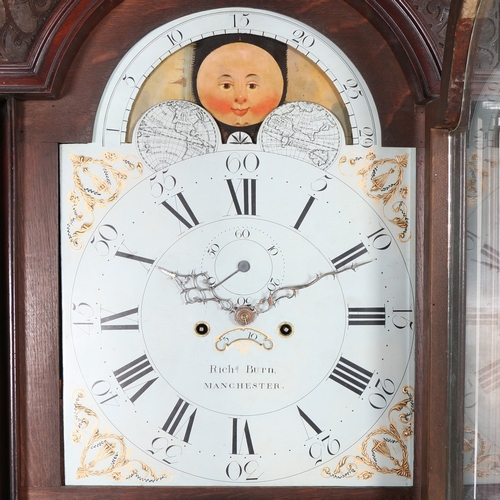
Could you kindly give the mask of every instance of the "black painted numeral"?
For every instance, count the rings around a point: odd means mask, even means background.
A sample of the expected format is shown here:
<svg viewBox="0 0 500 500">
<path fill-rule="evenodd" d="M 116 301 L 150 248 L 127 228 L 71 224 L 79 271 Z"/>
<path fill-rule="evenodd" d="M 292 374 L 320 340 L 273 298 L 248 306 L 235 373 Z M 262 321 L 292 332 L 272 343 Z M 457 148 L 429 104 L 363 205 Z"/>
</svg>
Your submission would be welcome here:
<svg viewBox="0 0 500 500">
<path fill-rule="evenodd" d="M 299 407 L 297 405 L 297 409 L 302 420 L 314 431 L 316 435 L 320 434 L 323 432 L 317 424 Z M 304 427 L 308 436 L 308 438 L 310 437 L 306 427 L 304 424 Z"/>
<path fill-rule="evenodd" d="M 256 211 L 257 199 L 257 179 L 242 179 L 241 178 L 236 188 L 231 179 L 226 179 L 226 180 L 235 210 L 238 215 L 257 215 Z M 242 192 L 242 197 L 237 195 Z"/>
<path fill-rule="evenodd" d="M 497 249 L 486 243 L 485 243 L 480 247 L 481 258 L 480 260 L 474 259 L 473 260 L 480 263 L 482 265 L 492 269 L 500 270 L 500 253 Z M 478 236 L 470 230 L 466 232 L 468 243 L 468 250 L 472 250 L 477 252 Z"/>
<path fill-rule="evenodd" d="M 312 196 L 310 196 L 307 202 L 293 227 L 298 230 L 300 227 L 304 219 L 308 213 L 312 206 L 312 205 L 316 199 Z"/>
<path fill-rule="evenodd" d="M 342 356 L 333 371 L 330 375 L 329 378 L 355 393 L 361 395 L 368 385 L 374 373 L 367 370 L 343 357 Z"/>
<path fill-rule="evenodd" d="M 138 307 L 131 309 L 127 310 L 104 317 L 101 317 L 101 331 L 110 330 L 139 330 L 138 322 L 137 318 L 131 318 L 138 314 Z M 126 318 L 126 321 L 117 322 L 117 320 L 121 320 L 122 318 Z"/>
<path fill-rule="evenodd" d="M 349 326 L 385 326 L 385 320 L 386 316 L 385 307 L 349 307 L 348 310 L 348 322 Z"/>
<path fill-rule="evenodd" d="M 184 436 L 181 440 L 189 444 L 189 440 L 193 426 L 197 410 L 196 409 L 188 416 L 185 414 L 191 405 L 179 397 L 178 400 L 170 414 L 162 428 L 167 433 L 174 436 L 185 426 Z"/>
<path fill-rule="evenodd" d="M 180 192 L 175 196 L 180 202 L 184 208 L 186 212 L 186 217 L 180 214 L 180 212 L 166 201 L 163 201 L 162 204 L 173 215 L 187 228 L 189 229 L 193 227 L 193 225 L 198 225 L 199 222 L 195 215 L 190 206 L 187 202 L 182 192 Z M 189 217 L 190 221 L 187 221 Z"/>
<path fill-rule="evenodd" d="M 232 421 L 232 447 L 231 447 L 233 455 L 242 454 L 243 447 L 243 443 L 246 444 L 246 454 L 255 454 L 252 440 L 249 428 L 248 422 L 246 419 L 243 428 L 243 434 L 239 429 L 239 418 L 233 418 Z"/>
<path fill-rule="evenodd" d="M 479 384 L 485 393 L 488 394 L 500 387 L 500 359 L 499 359 L 480 369 L 478 373 L 478 378 Z"/>
<path fill-rule="evenodd" d="M 142 355 L 113 372 L 117 381 L 124 391 L 132 389 L 135 391 L 129 398 L 133 404 L 159 377 L 152 378 L 149 374 L 154 371 L 146 355 Z M 137 382 L 140 384 L 132 385 Z"/>
<path fill-rule="evenodd" d="M 346 266 L 359 257 L 367 253 L 368 251 L 362 242 L 336 257 L 331 260 L 334 266 L 337 270 Z"/>
<path fill-rule="evenodd" d="M 133 254 L 127 252 L 117 251 L 115 255 L 118 257 L 147 264 L 151 265 L 152 264 L 154 263 L 154 259 L 147 258 L 139 255 Z"/>
</svg>

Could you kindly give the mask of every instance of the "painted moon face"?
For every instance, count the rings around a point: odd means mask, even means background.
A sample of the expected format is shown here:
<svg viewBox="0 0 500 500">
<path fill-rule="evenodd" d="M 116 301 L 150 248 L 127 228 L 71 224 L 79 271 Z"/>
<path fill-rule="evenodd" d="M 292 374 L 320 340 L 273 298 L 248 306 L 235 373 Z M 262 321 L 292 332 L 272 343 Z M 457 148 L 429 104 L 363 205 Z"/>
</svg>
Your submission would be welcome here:
<svg viewBox="0 0 500 500">
<path fill-rule="evenodd" d="M 281 101 L 284 85 L 283 75 L 277 62 L 266 50 L 248 43 L 237 42 L 222 46 L 215 50 L 206 57 L 200 66 L 196 84 L 199 97 L 202 104 L 218 121 L 231 126 L 246 126 L 260 123 Z"/>
</svg>

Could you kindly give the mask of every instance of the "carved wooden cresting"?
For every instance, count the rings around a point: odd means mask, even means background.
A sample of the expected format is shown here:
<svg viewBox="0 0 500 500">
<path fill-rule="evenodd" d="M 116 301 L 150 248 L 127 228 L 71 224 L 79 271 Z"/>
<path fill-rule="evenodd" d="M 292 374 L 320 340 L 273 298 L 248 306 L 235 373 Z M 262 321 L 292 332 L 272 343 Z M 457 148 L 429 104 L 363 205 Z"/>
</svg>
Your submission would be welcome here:
<svg viewBox="0 0 500 500">
<path fill-rule="evenodd" d="M 35 40 L 38 34 L 41 30 L 60 0 L 0 0 L 0 63 L 26 61 Z"/>
</svg>

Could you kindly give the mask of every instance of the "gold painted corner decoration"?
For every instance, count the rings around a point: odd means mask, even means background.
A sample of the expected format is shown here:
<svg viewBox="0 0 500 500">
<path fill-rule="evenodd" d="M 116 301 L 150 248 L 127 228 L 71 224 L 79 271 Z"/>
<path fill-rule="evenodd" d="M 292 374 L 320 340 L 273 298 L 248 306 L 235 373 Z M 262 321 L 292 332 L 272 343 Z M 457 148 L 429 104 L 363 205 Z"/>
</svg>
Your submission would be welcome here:
<svg viewBox="0 0 500 500">
<path fill-rule="evenodd" d="M 80 461 L 80 465 L 76 473 L 76 478 L 80 479 L 91 476 L 105 476 L 116 482 L 133 481 L 135 480 L 140 483 L 149 483 L 168 482 L 172 480 L 172 473 L 168 470 L 159 475 L 147 464 L 139 460 L 128 458 L 129 453 L 124 437 L 110 432 L 101 432 L 99 428 L 100 424 L 97 414 L 91 409 L 80 403 L 85 396 L 84 390 L 79 389 L 74 392 L 74 421 L 76 429 L 72 433 L 72 440 L 75 445 L 83 446 Z"/>
<path fill-rule="evenodd" d="M 474 471 L 477 478 L 485 478 L 495 476 L 500 476 L 500 453 L 491 453 L 491 447 L 483 436 L 470 427 L 466 426 L 464 431 L 465 435 L 464 440 L 464 471 Z"/>
<path fill-rule="evenodd" d="M 361 176 L 360 185 L 367 196 L 377 202 L 381 201 L 383 205 L 384 215 L 388 221 L 397 226 L 401 231 L 398 235 L 398 239 L 402 242 L 407 242 L 412 238 L 409 229 L 409 211 L 406 201 L 410 195 L 410 186 L 403 184 L 404 172 L 408 164 L 408 154 L 391 158 L 378 159 L 372 150 L 365 155 L 360 157 L 358 153 L 349 153 L 339 158 L 339 171 L 346 176 Z M 388 216 L 385 212 L 386 206 L 390 206 L 393 212 L 400 215 L 394 217 Z"/>
<path fill-rule="evenodd" d="M 396 475 L 411 478 L 411 468 L 408 460 L 409 456 L 407 443 L 413 434 L 414 398 L 414 391 L 412 387 L 406 386 L 401 390 L 407 397 L 400 401 L 389 410 L 388 414 L 389 426 L 381 426 L 368 434 L 363 440 L 359 456 L 346 455 L 339 460 L 335 468 L 326 467 L 322 469 L 321 475 L 326 478 L 344 479 L 353 478 L 363 481 L 371 479 L 375 473 Z"/>
<path fill-rule="evenodd" d="M 73 174 L 74 188 L 68 193 L 68 201 L 71 206 L 70 216 L 67 225 L 67 234 L 70 245 L 75 251 L 83 248 L 83 243 L 80 237 L 92 227 L 94 222 L 94 211 L 96 207 L 105 207 L 118 198 L 126 185 L 125 181 L 130 178 L 131 174 L 136 174 L 139 178 L 144 170 L 140 161 L 135 157 L 119 155 L 113 152 L 103 152 L 101 159 L 69 154 L 73 167 Z"/>
<path fill-rule="evenodd" d="M 490 160 L 483 157 L 478 151 L 474 151 L 471 155 L 467 162 L 467 176 L 466 180 L 467 200 L 468 206 L 473 207 L 476 203 L 478 198 L 488 191 L 491 177 L 497 170 L 498 165 L 497 161 Z"/>
</svg>

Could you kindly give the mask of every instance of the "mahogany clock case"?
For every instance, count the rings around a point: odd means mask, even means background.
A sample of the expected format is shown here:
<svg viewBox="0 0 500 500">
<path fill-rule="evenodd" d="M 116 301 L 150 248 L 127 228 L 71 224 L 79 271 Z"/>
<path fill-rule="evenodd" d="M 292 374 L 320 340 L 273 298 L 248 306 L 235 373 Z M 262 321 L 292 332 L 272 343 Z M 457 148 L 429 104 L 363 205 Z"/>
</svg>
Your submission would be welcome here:
<svg viewBox="0 0 500 500">
<path fill-rule="evenodd" d="M 12 410 L 10 446 L 14 464 L 10 487 L 22 498 L 104 498 L 112 494 L 114 498 L 138 498 L 144 494 L 144 488 L 107 488 L 105 495 L 99 487 L 63 487 L 60 399 L 61 395 L 59 279 L 58 194 L 59 143 L 89 143 L 92 138 L 93 123 L 100 97 L 114 68 L 129 48 L 143 36 L 164 23 L 199 10 L 197 2 L 165 2 L 160 4 L 136 0 L 122 2 L 107 13 L 105 6 L 95 8 L 87 27 L 89 34 L 83 42 L 75 35 L 65 58 L 61 58 L 54 84 L 55 99 L 6 100 L 2 105 L 3 130 L 1 138 L 3 164 L 12 168 L 2 168 L 2 182 L 4 217 L 2 230 L 7 236 L 7 245 L 2 245 L 4 269 L 3 288 L 9 290 L 9 296 L 2 303 L 5 327 L 12 331 L 9 365 L 14 368 L 13 393 L 9 399 L 8 391 L 2 392 L 3 402 L 9 400 Z M 417 104 L 430 95 L 433 85 L 422 84 L 422 74 L 415 71 L 404 51 L 384 20 L 363 2 L 331 1 L 305 6 L 301 2 L 291 1 L 267 4 L 257 1 L 248 1 L 238 6 L 273 10 L 298 19 L 328 37 L 343 50 L 362 74 L 376 103 L 381 122 L 383 146 L 417 147 L 417 165 L 423 165 L 424 110 Z M 425 388 L 429 381 L 428 367 L 423 360 L 425 336 L 417 334 L 417 395 L 421 391 L 421 401 L 417 404 L 416 453 L 414 487 L 400 489 L 370 488 L 370 498 L 418 498 L 425 481 L 422 472 L 427 466 L 422 458 L 424 448 L 428 448 L 429 429 L 419 416 L 428 411 Z M 175 498 L 220 498 L 224 495 L 239 497 L 238 491 L 229 488 L 200 490 L 176 489 Z M 303 494 L 317 498 L 366 498 L 366 488 L 343 490 L 309 490 Z M 296 498 L 300 491 L 281 488 L 252 490 L 253 498 Z M 417 270 L 417 303 L 421 309 L 423 274 Z M 203 9 L 231 6 L 227 1 L 209 1 Z M 421 166 L 415 196 L 422 195 L 424 172 Z M 154 488 L 147 492 L 149 498 L 164 498 L 165 492 Z M 62 37 L 71 30 L 63 23 L 53 29 Z M 437 450 L 445 437 L 431 445 Z M 422 214 L 423 206 L 420 200 L 416 209 Z M 421 312 L 417 311 L 417 326 L 421 321 Z M 421 227 L 421 215 L 417 227 Z"/>
</svg>

